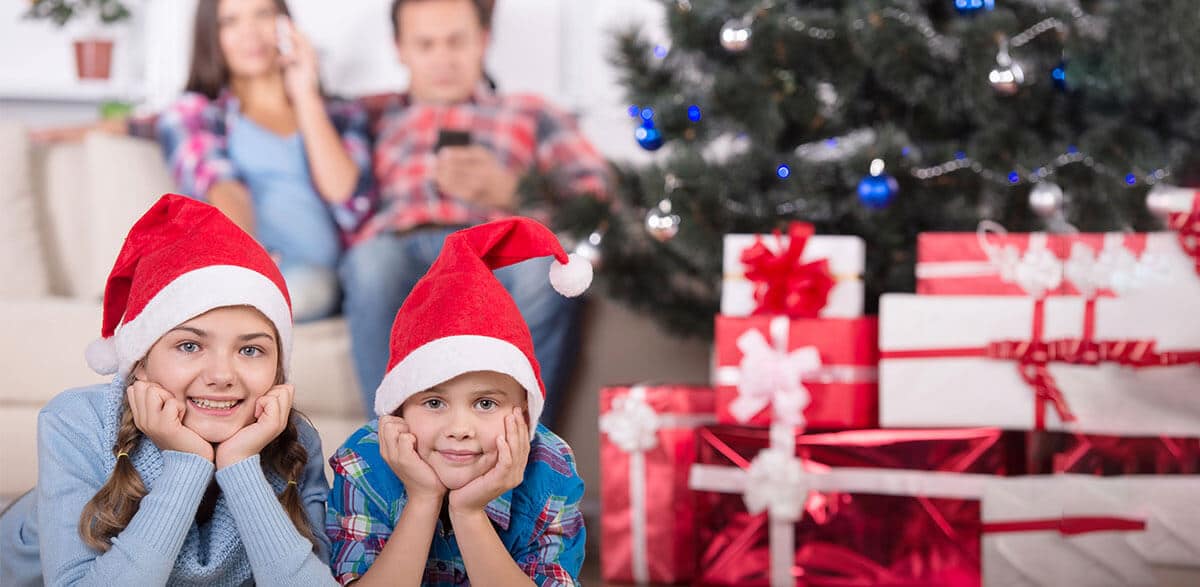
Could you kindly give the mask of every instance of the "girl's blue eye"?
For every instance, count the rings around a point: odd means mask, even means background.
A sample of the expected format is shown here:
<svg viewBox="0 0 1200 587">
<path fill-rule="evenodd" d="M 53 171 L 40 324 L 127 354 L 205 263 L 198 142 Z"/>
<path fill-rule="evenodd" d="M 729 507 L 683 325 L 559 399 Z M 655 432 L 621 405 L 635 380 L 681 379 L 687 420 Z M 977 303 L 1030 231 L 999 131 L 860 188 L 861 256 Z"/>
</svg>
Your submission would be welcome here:
<svg viewBox="0 0 1200 587">
<path fill-rule="evenodd" d="M 240 353 L 244 356 L 249 357 L 257 357 L 262 355 L 263 351 L 257 347 L 250 346 L 248 347 L 244 347 L 240 349 Z"/>
<path fill-rule="evenodd" d="M 199 344 L 192 342 L 184 342 L 177 345 L 177 348 L 183 352 L 188 353 L 193 353 L 199 351 Z"/>
</svg>

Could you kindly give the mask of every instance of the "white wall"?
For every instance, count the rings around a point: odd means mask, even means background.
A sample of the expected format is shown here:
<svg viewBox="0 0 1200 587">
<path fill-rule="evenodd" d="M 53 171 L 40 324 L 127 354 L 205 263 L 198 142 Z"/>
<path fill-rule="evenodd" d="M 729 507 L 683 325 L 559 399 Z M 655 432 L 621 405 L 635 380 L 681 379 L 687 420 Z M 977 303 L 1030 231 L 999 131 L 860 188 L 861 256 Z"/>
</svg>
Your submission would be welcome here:
<svg viewBox="0 0 1200 587">
<path fill-rule="evenodd" d="M 20 20 L 28 0 L 0 0 L 0 116 L 46 125 L 69 111 L 72 117 L 91 117 L 96 102 L 108 98 L 135 98 L 147 110 L 156 110 L 173 99 L 185 81 L 195 0 L 128 0 L 136 17 L 129 24 L 115 29 L 118 36 L 114 80 L 106 84 L 84 84 L 75 80 L 70 45 L 74 30 L 57 31 L 49 22 Z M 661 31 L 662 7 L 653 0 L 498 0 L 488 67 L 503 91 L 532 91 L 578 113 L 586 133 L 608 156 L 648 158 L 632 140 L 633 125 L 606 59 L 612 45 L 611 32 L 628 23 L 639 23 Z M 288 0 L 298 26 L 311 37 L 322 57 L 322 78 L 329 91 L 349 97 L 404 89 L 408 76 L 394 55 L 388 9 L 391 0 Z"/>
</svg>

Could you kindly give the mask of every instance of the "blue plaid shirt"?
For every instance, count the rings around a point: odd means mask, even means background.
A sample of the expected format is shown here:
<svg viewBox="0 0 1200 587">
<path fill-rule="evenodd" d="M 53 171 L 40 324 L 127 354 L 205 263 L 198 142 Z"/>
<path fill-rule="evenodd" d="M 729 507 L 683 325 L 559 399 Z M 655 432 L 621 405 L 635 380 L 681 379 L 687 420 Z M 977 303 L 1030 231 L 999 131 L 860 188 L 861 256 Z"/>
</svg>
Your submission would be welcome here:
<svg viewBox="0 0 1200 587">
<path fill-rule="evenodd" d="M 573 452 L 563 440 L 539 424 L 536 428 L 523 483 L 488 504 L 485 510 L 514 560 L 539 586 L 576 586 L 584 557 L 585 529 L 578 505 L 584 490 L 584 483 L 576 472 Z M 363 576 L 382 550 L 407 500 L 404 487 L 380 455 L 377 432 L 378 420 L 373 420 L 352 434 L 329 460 L 335 475 L 327 506 L 326 531 L 332 543 L 331 564 L 334 576 L 344 585 Z M 423 576 L 423 586 L 457 586 L 470 584 L 464 563 L 452 529 L 438 521 Z"/>
</svg>

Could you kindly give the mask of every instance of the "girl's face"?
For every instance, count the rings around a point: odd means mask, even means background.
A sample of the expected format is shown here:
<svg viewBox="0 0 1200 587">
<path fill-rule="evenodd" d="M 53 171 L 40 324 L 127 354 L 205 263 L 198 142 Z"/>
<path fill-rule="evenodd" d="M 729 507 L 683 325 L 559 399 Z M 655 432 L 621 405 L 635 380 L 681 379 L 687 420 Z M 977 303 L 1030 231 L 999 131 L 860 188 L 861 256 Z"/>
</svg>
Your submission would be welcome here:
<svg viewBox="0 0 1200 587">
<path fill-rule="evenodd" d="M 490 470 L 498 460 L 496 439 L 505 433 L 504 419 L 516 407 L 526 408 L 526 391 L 511 377 L 492 370 L 466 373 L 411 397 L 401 407 L 399 412 L 416 438 L 416 451 L 430 466 L 449 490 L 458 489 Z"/>
<path fill-rule="evenodd" d="M 273 0 L 219 0 L 217 8 L 217 23 L 220 47 L 231 77 L 238 78 L 261 76 L 278 69 L 278 52 L 275 20 L 279 13 Z"/>
<path fill-rule="evenodd" d="M 273 324 L 254 308 L 238 306 L 214 309 L 179 325 L 160 338 L 133 372 L 134 378 L 158 384 L 186 406 L 183 424 L 210 443 L 223 442 L 254 421 L 255 401 L 276 385 L 280 358 L 277 337 Z"/>
</svg>

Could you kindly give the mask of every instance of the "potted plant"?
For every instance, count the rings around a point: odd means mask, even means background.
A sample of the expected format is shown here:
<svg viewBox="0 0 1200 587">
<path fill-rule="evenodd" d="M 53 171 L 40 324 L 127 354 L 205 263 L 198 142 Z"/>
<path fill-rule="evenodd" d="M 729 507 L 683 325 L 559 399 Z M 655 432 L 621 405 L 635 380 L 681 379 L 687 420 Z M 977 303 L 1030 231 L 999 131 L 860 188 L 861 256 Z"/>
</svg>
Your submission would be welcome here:
<svg viewBox="0 0 1200 587">
<path fill-rule="evenodd" d="M 101 33 L 102 27 L 120 22 L 129 18 L 131 14 L 126 5 L 120 0 L 32 0 L 25 17 L 36 19 L 48 19 L 61 28 L 71 21 L 83 23 L 82 32 L 74 41 L 74 48 L 77 76 L 81 79 L 108 79 L 111 69 L 113 46 L 112 38 Z"/>
</svg>

